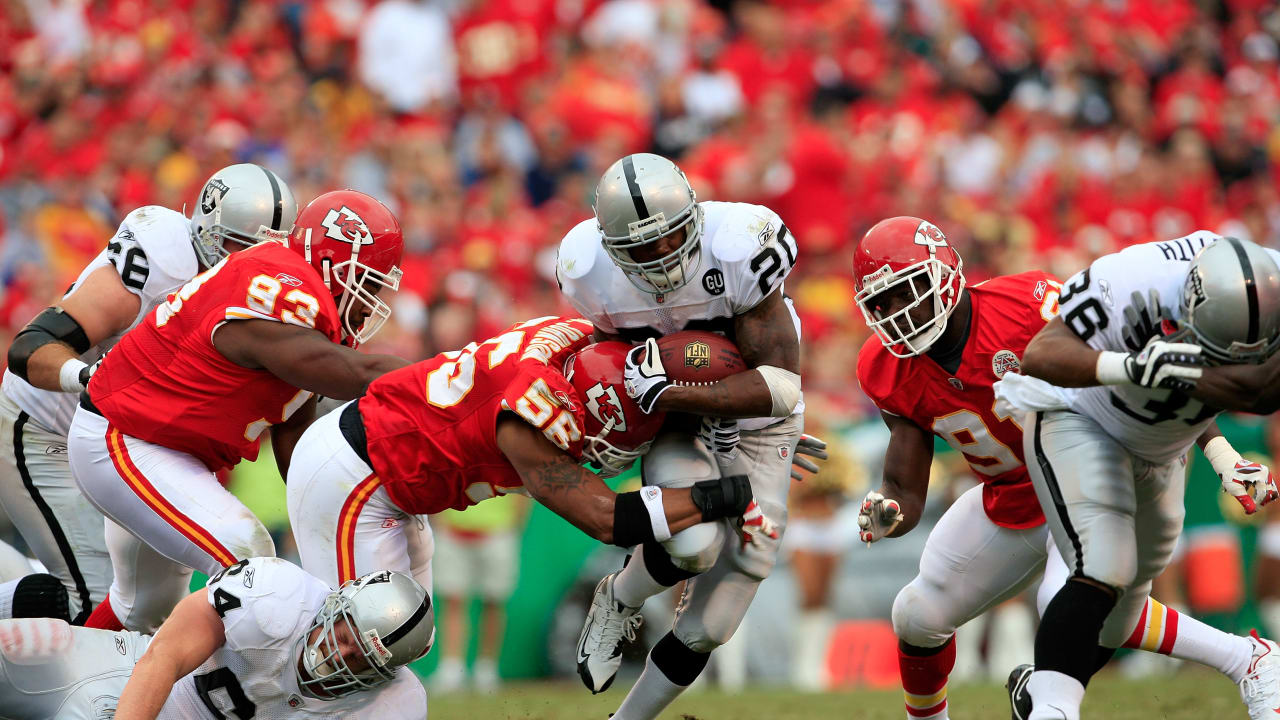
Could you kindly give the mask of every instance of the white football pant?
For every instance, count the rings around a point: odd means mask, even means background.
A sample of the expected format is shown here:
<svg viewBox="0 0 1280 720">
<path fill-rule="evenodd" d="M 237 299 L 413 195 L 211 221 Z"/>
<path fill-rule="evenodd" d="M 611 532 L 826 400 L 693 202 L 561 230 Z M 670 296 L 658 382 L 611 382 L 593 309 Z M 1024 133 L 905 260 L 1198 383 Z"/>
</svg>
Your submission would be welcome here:
<svg viewBox="0 0 1280 720">
<path fill-rule="evenodd" d="M 343 408 L 339 407 L 315 421 L 299 439 L 290 462 L 287 486 L 288 512 L 303 569 L 335 587 L 348 580 L 374 571 L 387 569 L 410 574 L 429 592 L 432 588 L 431 562 L 434 545 L 431 529 L 424 516 L 411 515 L 396 507 L 370 467 L 354 451 L 339 429 L 339 419 Z"/>
<path fill-rule="evenodd" d="M 99 415 L 78 407 L 68 439 L 71 468 L 84 496 L 108 518 L 106 538 L 115 576 L 110 588 L 111 606 L 126 629 L 153 633 L 187 592 L 192 568 L 210 576 L 244 558 L 275 555 L 274 543 L 267 529 L 242 502 L 220 485 L 216 475 L 194 456 L 124 435 Z"/>
</svg>

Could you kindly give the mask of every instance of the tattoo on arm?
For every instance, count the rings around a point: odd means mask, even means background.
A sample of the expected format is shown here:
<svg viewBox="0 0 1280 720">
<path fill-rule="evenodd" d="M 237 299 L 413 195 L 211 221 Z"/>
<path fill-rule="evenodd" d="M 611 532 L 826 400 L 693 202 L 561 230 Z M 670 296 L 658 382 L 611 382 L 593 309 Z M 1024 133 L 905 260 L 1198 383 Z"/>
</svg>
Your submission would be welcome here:
<svg viewBox="0 0 1280 720">
<path fill-rule="evenodd" d="M 790 313 L 780 290 L 776 291 L 750 311 L 737 317 L 735 323 L 736 342 L 743 357 L 749 367 L 768 365 L 779 367 L 796 373 L 800 373 L 800 346 Z"/>
</svg>

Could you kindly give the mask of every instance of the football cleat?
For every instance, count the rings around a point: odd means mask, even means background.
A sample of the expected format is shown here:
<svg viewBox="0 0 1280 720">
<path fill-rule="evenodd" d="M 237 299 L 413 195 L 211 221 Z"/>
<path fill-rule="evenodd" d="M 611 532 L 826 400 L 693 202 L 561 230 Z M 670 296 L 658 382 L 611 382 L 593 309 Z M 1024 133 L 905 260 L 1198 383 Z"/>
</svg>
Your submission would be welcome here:
<svg viewBox="0 0 1280 720">
<path fill-rule="evenodd" d="M 1027 689 L 1028 682 L 1034 670 L 1034 666 L 1030 664 L 1023 664 L 1014 668 L 1009 675 L 1006 686 L 1009 696 L 1012 720 L 1028 720 L 1032 710 L 1032 699 Z"/>
<path fill-rule="evenodd" d="M 1238 682 L 1242 700 L 1246 704 L 1251 719 L 1275 718 L 1280 712 L 1280 646 L 1269 640 L 1260 638 L 1254 629 L 1249 638 L 1254 648 L 1252 658 L 1244 677 Z"/>
<path fill-rule="evenodd" d="M 579 674 L 587 688 L 595 695 L 608 689 L 616 676 L 621 663 L 622 640 L 635 641 L 636 631 L 644 621 L 637 608 L 630 608 L 617 601 L 614 596 L 613 585 L 618 571 L 603 578 L 597 586 L 580 638 L 577 653 L 577 663 Z"/>
</svg>

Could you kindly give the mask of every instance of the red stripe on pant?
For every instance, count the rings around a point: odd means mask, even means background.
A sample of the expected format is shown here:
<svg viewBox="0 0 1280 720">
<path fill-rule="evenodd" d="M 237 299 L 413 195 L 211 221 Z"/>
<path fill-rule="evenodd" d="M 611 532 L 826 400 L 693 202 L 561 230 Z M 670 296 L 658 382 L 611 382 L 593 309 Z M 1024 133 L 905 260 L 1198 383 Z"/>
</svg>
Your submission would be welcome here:
<svg viewBox="0 0 1280 720">
<path fill-rule="evenodd" d="M 339 585 L 356 577 L 355 568 L 355 531 L 359 516 L 373 494 L 381 484 L 376 474 L 372 473 L 355 486 L 344 502 L 339 514 L 336 541 L 338 580 Z"/>
</svg>

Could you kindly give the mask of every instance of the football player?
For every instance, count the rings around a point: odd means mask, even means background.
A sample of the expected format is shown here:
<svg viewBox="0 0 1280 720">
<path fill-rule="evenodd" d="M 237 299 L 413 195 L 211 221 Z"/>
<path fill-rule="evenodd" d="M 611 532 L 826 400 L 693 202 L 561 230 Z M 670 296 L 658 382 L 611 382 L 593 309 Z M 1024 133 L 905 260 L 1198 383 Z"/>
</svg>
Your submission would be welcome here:
<svg viewBox="0 0 1280 720">
<path fill-rule="evenodd" d="M 1066 282 L 1060 298 L 1061 314 L 1030 340 L 1023 358 L 1024 377 L 1008 375 L 995 387 L 997 396 L 1026 412 L 1023 442 L 1036 453 L 1029 471 L 1056 545 L 1072 575 L 1046 605 L 1036 639 L 1035 668 L 1026 685 L 1033 702 L 1030 719 L 1077 719 L 1087 682 L 1097 667 L 1097 646 L 1117 647 L 1145 610 L 1150 583 L 1166 566 L 1182 527 L 1186 452 L 1199 437 L 1203 452 L 1221 475 L 1224 467 L 1250 468 L 1219 434 L 1203 435 L 1220 411 L 1189 394 L 1202 374 L 1202 362 L 1224 365 L 1264 362 L 1280 345 L 1280 255 L 1251 243 L 1202 231 L 1175 240 L 1137 245 L 1101 258 Z M 1239 686 L 1252 718 L 1271 717 L 1280 700 L 1280 665 L 1276 645 L 1253 636 L 1247 643 L 1235 637 L 1215 650 L 1246 669 Z M 1124 311 L 1130 299 L 1164 324 L 1182 327 L 1174 338 L 1157 331 L 1147 344 L 1127 343 Z M 1274 499 L 1274 484 L 1265 469 L 1253 465 L 1242 487 L 1254 490 L 1245 507 Z M 1180 298 L 1175 307 L 1159 311 L 1161 298 Z"/>
<path fill-rule="evenodd" d="M 397 669 L 427 653 L 434 635 L 433 611 L 427 591 L 407 575 L 382 570 L 356 579 L 335 590 L 286 560 L 268 557 L 243 560 L 211 577 L 207 587 L 187 596 L 153 637 L 129 631 L 118 632 L 72 627 L 57 619 L 0 620 L 0 704 L 7 719 L 34 720 L 55 717 L 65 720 L 227 718 L 332 718 L 365 717 L 417 720 L 427 717 L 426 692 L 414 673 Z"/>
<path fill-rule="evenodd" d="M 219 170 L 202 187 L 191 218 L 161 206 L 144 206 L 129 212 L 104 250 L 87 265 L 59 302 L 42 312 L 17 334 L 10 348 L 0 396 L 0 433 L 6 439 L 0 450 L 0 502 L 34 554 L 59 582 L 51 582 L 46 575 L 33 575 L 0 587 L 0 617 L 11 616 L 2 610 L 11 607 L 19 614 L 33 599 L 49 612 L 81 624 L 105 596 L 113 576 L 103 534 L 103 517 L 76 488 L 67 459 L 67 437 L 78 394 L 83 390 L 97 360 L 175 290 L 231 252 L 267 239 L 284 239 L 292 227 L 299 209 L 287 184 L 271 171 L 254 164 L 237 164 Z"/>
<path fill-rule="evenodd" d="M 288 509 L 304 568 L 335 586 L 375 567 L 407 572 L 430 588 L 431 530 L 414 516 L 468 507 L 499 494 L 525 492 L 596 539 L 626 547 L 659 540 L 701 522 L 740 518 L 747 539 L 777 534 L 751 501 L 751 487 L 744 475 L 707 479 L 687 489 L 651 488 L 617 495 L 578 462 L 588 460 L 609 476 L 622 471 L 647 450 L 664 417 L 643 413 L 625 393 L 622 375 L 627 346 L 620 343 L 591 344 L 592 325 L 580 319 L 543 317 L 514 325 L 500 335 L 384 375 L 372 383 L 364 396 L 321 418 L 303 436 L 295 450 L 288 480 Z"/>
<path fill-rule="evenodd" d="M 660 432 L 641 466 L 645 487 L 681 487 L 730 474 L 747 474 L 759 508 L 782 529 L 785 524 L 791 460 L 802 434 L 799 321 L 782 287 L 797 258 L 797 242 L 773 210 L 745 203 L 699 202 L 682 171 L 668 159 L 644 153 L 626 156 L 608 168 L 595 189 L 595 217 L 579 223 L 561 240 L 556 275 L 566 298 L 595 328 L 595 338 L 646 344 L 627 355 L 627 391 L 645 412 L 685 412 L 712 418 L 742 418 L 739 426 L 713 420 L 708 433 L 715 455 L 687 432 Z M 724 523 L 709 521 L 673 534 L 669 540 L 643 542 L 623 569 L 600 581 L 580 639 L 578 658 L 580 676 L 594 693 L 609 687 L 621 662 L 620 638 L 632 635 L 641 618 L 636 614 L 645 599 L 683 580 L 690 580 L 671 631 L 654 646 L 642 675 L 614 715 L 618 720 L 653 719 L 701 673 L 712 650 L 727 641 L 738 627 L 758 586 L 776 563 L 778 541 L 770 538 L 753 544 L 725 543 L 731 529 Z M 749 369 L 705 386 L 675 386 L 668 380 L 652 339 L 686 329 L 716 330 L 734 338 Z"/>
<path fill-rule="evenodd" d="M 105 530 L 115 572 L 110 592 L 88 620 L 89 627 L 153 631 L 184 594 L 192 567 L 209 575 L 244 558 L 275 554 L 270 534 L 249 509 L 219 484 L 215 472 L 257 455 L 260 437 L 269 429 L 277 466 L 285 474 L 295 441 L 314 417 L 315 393 L 348 400 L 361 394 L 373 378 L 407 363 L 397 357 L 364 354 L 344 345 L 367 341 L 391 313 L 377 292 L 398 287 L 403 245 L 400 228 L 390 211 L 371 197 L 352 191 L 335 191 L 317 197 L 302 211 L 286 243 L 266 242 L 230 256 L 187 283 L 119 342 L 93 377 L 72 423 L 68 449 L 75 479 L 87 498 L 112 521 Z"/>
<path fill-rule="evenodd" d="M 905 534 L 918 524 L 927 491 L 935 434 L 963 455 L 982 484 L 964 493 L 946 512 L 928 537 L 917 577 L 896 596 L 892 612 L 908 718 L 947 718 L 947 679 L 955 661 L 954 630 L 1026 588 L 1046 568 L 1038 597 L 1041 608 L 1066 580 L 1067 568 L 1053 550 L 1025 463 L 1019 422 L 996 404 L 992 384 L 1008 373 L 1018 373 L 1028 341 L 1057 314 L 1061 285 L 1050 275 L 1037 271 L 999 277 L 966 289 L 961 259 L 939 228 L 916 217 L 894 217 L 876 224 L 858 244 L 854 259 L 856 301 L 875 334 L 859 352 L 858 375 L 861 387 L 876 404 L 891 432 L 882 487 L 868 494 L 859 512 L 861 538 L 868 543 Z M 1219 631 L 1148 598 L 1142 618 L 1123 644 L 1211 665 L 1239 683 L 1253 654 L 1265 652 L 1268 646 Z M 1269 472 L 1261 465 L 1216 462 L 1227 488 L 1236 494 L 1243 492 L 1242 478 Z M 1018 692 L 1014 719 L 1021 720 L 1025 698 Z M 1011 680 L 1015 689 L 1030 668 L 1024 665 Z M 1114 649 L 1098 648 L 1099 665 L 1109 659 Z"/>
</svg>

